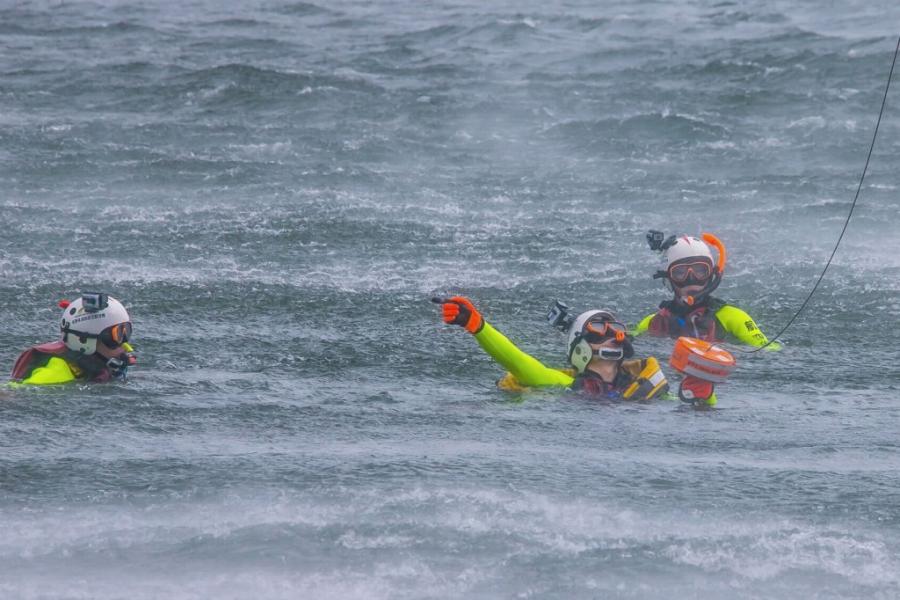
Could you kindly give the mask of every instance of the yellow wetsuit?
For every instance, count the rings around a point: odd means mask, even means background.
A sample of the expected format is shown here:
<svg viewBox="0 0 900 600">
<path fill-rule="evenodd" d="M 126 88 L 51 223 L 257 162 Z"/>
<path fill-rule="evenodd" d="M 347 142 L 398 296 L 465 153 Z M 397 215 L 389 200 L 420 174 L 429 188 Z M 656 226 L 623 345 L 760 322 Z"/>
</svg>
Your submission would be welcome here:
<svg viewBox="0 0 900 600">
<path fill-rule="evenodd" d="M 483 328 L 473 335 L 481 347 L 509 372 L 497 383 L 500 388 L 512 391 L 520 391 L 534 387 L 554 387 L 567 389 L 577 385 L 578 378 L 573 370 L 563 370 L 547 367 L 538 360 L 517 348 L 512 342 L 488 323 L 484 321 Z M 656 359 L 650 357 L 642 360 L 631 360 L 623 361 L 618 380 L 622 398 L 633 400 L 651 399 L 665 395 L 668 389 L 668 385 Z"/>
</svg>

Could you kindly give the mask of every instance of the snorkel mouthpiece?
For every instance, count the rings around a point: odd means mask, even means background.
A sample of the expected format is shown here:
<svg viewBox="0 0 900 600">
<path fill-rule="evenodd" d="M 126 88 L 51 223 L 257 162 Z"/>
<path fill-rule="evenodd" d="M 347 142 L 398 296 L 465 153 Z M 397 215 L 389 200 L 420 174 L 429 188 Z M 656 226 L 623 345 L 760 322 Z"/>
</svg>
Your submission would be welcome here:
<svg viewBox="0 0 900 600">
<path fill-rule="evenodd" d="M 620 360 L 624 358 L 625 351 L 623 346 L 619 346 L 613 348 L 603 347 L 596 351 L 596 355 L 603 360 L 614 361 Z"/>
</svg>

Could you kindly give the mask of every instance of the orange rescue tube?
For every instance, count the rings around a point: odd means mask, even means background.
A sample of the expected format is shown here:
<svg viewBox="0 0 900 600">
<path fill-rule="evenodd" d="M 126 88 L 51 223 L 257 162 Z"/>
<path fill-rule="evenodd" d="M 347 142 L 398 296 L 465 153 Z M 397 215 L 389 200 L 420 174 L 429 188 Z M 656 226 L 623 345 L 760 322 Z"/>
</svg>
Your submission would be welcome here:
<svg viewBox="0 0 900 600">
<path fill-rule="evenodd" d="M 720 347 L 705 341 L 688 337 L 679 337 L 676 341 L 670 360 L 670 365 L 680 372 L 714 383 L 724 383 L 736 367 L 736 361 L 732 354 Z"/>
</svg>

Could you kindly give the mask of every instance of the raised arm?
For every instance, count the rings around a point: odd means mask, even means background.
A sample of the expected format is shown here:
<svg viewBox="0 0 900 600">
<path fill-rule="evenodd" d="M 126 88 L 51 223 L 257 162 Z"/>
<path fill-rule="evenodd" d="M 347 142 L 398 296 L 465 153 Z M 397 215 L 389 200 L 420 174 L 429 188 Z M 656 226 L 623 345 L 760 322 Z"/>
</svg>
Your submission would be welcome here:
<svg viewBox="0 0 900 600">
<path fill-rule="evenodd" d="M 475 335 L 475 339 L 486 352 L 513 375 L 519 384 L 526 387 L 569 387 L 574 380 L 571 376 L 559 370 L 547 367 L 533 357 L 519 349 L 507 338 L 488 323 L 484 322 L 483 328 Z"/>
<path fill-rule="evenodd" d="M 571 376 L 559 370 L 547 367 L 533 357 L 517 348 L 511 341 L 485 321 L 471 302 L 464 297 L 457 296 L 441 301 L 443 311 L 443 318 L 446 323 L 460 325 L 472 334 L 481 347 L 498 363 L 510 372 L 519 384 L 526 387 L 569 387 L 574 380 Z"/>
</svg>

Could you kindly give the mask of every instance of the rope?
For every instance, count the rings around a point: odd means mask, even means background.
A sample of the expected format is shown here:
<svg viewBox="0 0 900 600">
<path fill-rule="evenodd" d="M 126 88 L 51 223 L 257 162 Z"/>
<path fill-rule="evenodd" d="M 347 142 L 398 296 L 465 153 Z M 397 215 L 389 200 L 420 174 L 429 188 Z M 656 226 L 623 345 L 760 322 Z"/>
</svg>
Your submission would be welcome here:
<svg viewBox="0 0 900 600">
<path fill-rule="evenodd" d="M 794 322 L 806 307 L 819 287 L 835 255 L 847 229 L 857 203 L 874 148 L 887 98 L 900 47 L 900 36 L 898 38 L 879 113 L 865 163 L 854 198 L 840 234 L 828 260 L 811 291 L 796 312 L 782 329 L 770 340 L 764 345 L 752 350 L 739 349 L 745 353 L 754 353 L 762 350 L 775 342 Z"/>
</svg>

